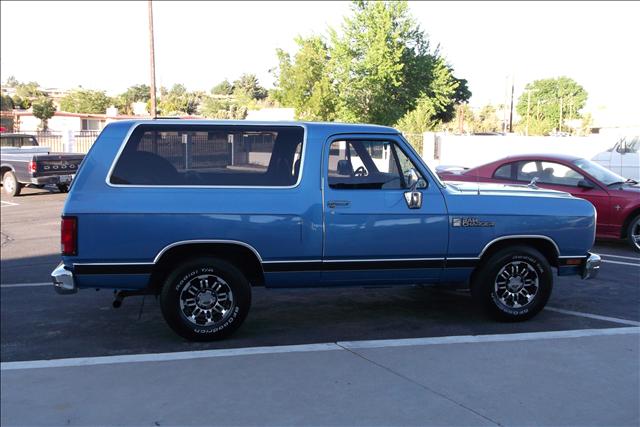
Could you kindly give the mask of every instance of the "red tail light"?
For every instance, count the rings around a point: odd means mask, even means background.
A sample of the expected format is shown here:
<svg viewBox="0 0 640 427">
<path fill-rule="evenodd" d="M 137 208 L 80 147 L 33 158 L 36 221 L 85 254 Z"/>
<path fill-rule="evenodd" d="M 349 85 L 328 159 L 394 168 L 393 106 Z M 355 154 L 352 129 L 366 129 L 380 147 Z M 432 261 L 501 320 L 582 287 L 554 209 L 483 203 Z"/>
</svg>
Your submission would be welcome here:
<svg viewBox="0 0 640 427">
<path fill-rule="evenodd" d="M 33 174 L 34 173 L 37 171 L 37 165 L 35 161 L 31 160 L 28 164 L 28 169 L 29 173 Z"/>
<path fill-rule="evenodd" d="M 62 255 L 72 256 L 73 255 L 77 255 L 77 217 L 69 217 L 63 216 L 61 223 L 61 249 Z"/>
</svg>

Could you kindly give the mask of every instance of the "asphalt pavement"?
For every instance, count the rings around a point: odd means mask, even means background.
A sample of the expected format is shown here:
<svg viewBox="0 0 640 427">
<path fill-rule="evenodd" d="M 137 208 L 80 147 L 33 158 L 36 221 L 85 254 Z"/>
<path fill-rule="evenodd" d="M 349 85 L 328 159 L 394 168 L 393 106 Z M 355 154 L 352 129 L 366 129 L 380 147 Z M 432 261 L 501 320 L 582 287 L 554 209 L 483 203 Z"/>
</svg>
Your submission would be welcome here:
<svg viewBox="0 0 640 427">
<path fill-rule="evenodd" d="M 466 292 L 424 287 L 271 290 L 255 288 L 252 310 L 243 326 L 230 339 L 213 343 L 190 343 L 176 336 L 164 323 L 155 297 L 127 298 L 120 309 L 111 308 L 112 292 L 87 290 L 68 296 L 57 295 L 49 284 L 49 274 L 59 261 L 59 218 L 65 194 L 27 189 L 24 196 L 12 199 L 2 196 L 0 323 L 0 356 L 2 363 L 2 425 L 50 424 L 204 425 L 639 425 L 638 406 L 640 399 L 638 349 L 640 345 L 640 257 L 621 242 L 598 242 L 593 250 L 605 259 L 598 278 L 586 282 L 574 277 L 558 278 L 548 308 L 527 323 L 497 323 L 485 317 Z M 55 364 L 70 359 L 64 367 Z M 486 337 L 503 337 L 493 342 Z M 373 343 L 360 349 L 361 342 Z"/>
</svg>

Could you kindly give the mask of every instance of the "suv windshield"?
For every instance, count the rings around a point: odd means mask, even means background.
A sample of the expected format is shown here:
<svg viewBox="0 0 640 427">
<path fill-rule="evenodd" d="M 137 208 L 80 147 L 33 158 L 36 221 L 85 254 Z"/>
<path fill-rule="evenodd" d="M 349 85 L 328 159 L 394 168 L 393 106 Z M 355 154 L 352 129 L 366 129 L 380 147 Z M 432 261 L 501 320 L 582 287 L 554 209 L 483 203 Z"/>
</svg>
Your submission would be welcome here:
<svg viewBox="0 0 640 427">
<path fill-rule="evenodd" d="M 626 182 L 626 179 L 619 175 L 613 172 L 598 164 L 586 159 L 579 159 L 574 161 L 572 163 L 595 178 L 599 181 L 606 185 L 610 185 L 616 183 L 622 183 Z"/>
</svg>

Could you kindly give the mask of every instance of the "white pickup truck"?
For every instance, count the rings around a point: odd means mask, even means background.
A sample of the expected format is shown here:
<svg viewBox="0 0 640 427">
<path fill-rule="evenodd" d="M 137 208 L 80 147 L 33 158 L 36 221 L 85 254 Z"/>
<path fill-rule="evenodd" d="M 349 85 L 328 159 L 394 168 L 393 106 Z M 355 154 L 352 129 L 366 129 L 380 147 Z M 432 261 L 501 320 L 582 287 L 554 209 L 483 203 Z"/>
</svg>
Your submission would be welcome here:
<svg viewBox="0 0 640 427">
<path fill-rule="evenodd" d="M 640 136 L 628 136 L 620 138 L 614 146 L 608 150 L 597 154 L 592 160 L 597 163 L 622 176 L 636 181 L 640 181 Z"/>
</svg>

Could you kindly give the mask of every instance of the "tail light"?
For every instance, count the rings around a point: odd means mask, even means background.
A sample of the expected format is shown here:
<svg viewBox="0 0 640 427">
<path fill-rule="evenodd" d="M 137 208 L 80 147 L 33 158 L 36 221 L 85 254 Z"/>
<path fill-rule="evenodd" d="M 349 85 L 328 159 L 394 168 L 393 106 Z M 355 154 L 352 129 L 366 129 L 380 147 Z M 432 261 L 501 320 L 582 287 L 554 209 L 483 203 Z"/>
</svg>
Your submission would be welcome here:
<svg viewBox="0 0 640 427">
<path fill-rule="evenodd" d="M 77 217 L 63 216 L 61 223 L 61 249 L 62 255 L 72 256 L 77 254 Z"/>
<path fill-rule="evenodd" d="M 34 173 L 37 171 L 37 165 L 35 161 L 33 160 L 31 160 L 28 164 L 28 169 L 29 173 L 33 174 Z"/>
</svg>

